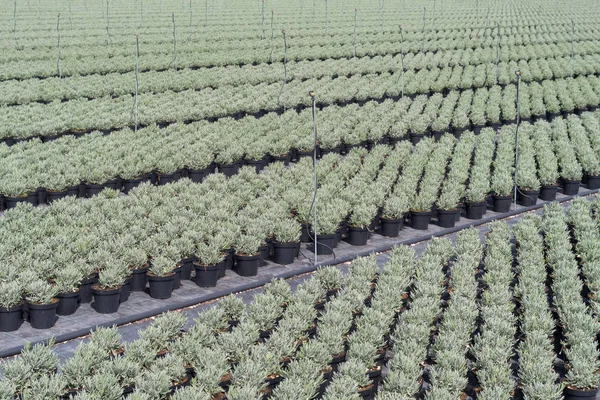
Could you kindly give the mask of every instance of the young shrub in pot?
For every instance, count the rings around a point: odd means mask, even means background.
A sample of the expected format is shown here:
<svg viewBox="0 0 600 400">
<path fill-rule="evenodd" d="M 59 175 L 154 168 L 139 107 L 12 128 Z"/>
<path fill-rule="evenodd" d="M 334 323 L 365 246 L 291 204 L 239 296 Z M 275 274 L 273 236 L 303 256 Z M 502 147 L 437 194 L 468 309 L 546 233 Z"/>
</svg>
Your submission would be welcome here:
<svg viewBox="0 0 600 400">
<path fill-rule="evenodd" d="M 23 315 L 23 295 L 20 281 L 8 281 L 0 283 L 0 332 L 8 332 L 17 330 L 21 326 Z"/>
<path fill-rule="evenodd" d="M 172 259 L 165 256 L 159 255 L 152 260 L 150 269 L 148 271 L 148 277 L 150 288 L 150 296 L 153 298 L 162 299 L 166 299 L 171 297 L 174 286 L 175 273 L 174 270 L 176 266 L 176 262 Z"/>
<path fill-rule="evenodd" d="M 436 204 L 437 206 L 437 217 L 438 225 L 445 228 L 450 228 L 455 226 L 456 220 L 456 215 L 459 211 L 458 206 L 460 199 L 464 192 L 464 185 L 457 183 L 445 185 L 440 195 Z"/>
<path fill-rule="evenodd" d="M 410 211 L 409 201 L 408 197 L 401 193 L 393 194 L 385 201 L 383 208 L 381 219 L 381 235 L 389 237 L 398 237 L 399 231 L 403 229 L 405 216 Z"/>
<path fill-rule="evenodd" d="M 366 245 L 369 237 L 369 227 L 371 224 L 377 213 L 377 206 L 362 201 L 356 205 L 352 211 L 349 221 L 348 243 L 354 246 L 362 246 Z"/>
<path fill-rule="evenodd" d="M 27 285 L 26 294 L 26 298 L 29 314 L 29 321 L 32 327 L 36 329 L 48 329 L 54 326 L 56 319 L 56 313 L 59 301 L 56 297 L 58 293 L 57 289 L 52 285 L 39 279 L 35 279 Z"/>
<path fill-rule="evenodd" d="M 148 257 L 145 251 L 138 247 L 131 247 L 126 252 L 124 256 L 125 261 L 129 267 L 131 273 L 132 279 L 130 283 L 130 291 L 144 291 L 147 284 L 147 272 L 149 268 Z"/>
<path fill-rule="evenodd" d="M 299 250 L 300 244 L 301 230 L 302 228 L 299 222 L 293 219 L 288 218 L 278 222 L 275 226 L 274 233 L 274 238 L 275 240 L 273 244 L 274 251 L 273 260 L 275 263 L 285 265 L 292 264 Z"/>
<path fill-rule="evenodd" d="M 57 315 L 70 315 L 74 313 L 79 306 L 80 300 L 80 291 L 79 287 L 83 279 L 81 272 L 77 266 L 73 264 L 69 264 L 57 270 L 54 277 L 54 282 L 58 293 L 59 304 L 57 310 Z"/>
<path fill-rule="evenodd" d="M 221 250 L 221 249 L 211 244 L 199 243 L 196 247 L 196 256 L 198 261 L 194 262 L 195 274 L 195 282 L 198 287 L 215 287 L 220 276 L 221 269 L 224 265 L 226 255 Z"/>
<path fill-rule="evenodd" d="M 128 270 L 115 263 L 111 263 L 111 264 L 99 272 L 99 277 L 98 284 L 92 287 L 92 291 L 94 295 L 94 307 L 98 313 L 108 314 L 116 312 L 119 309 L 122 287 L 126 279 Z"/>
<path fill-rule="evenodd" d="M 263 239 L 250 235 L 242 234 L 238 236 L 235 247 L 236 266 L 237 264 L 236 272 L 241 276 L 256 276 L 260 262 L 260 254 L 259 249 L 263 243 Z"/>
</svg>

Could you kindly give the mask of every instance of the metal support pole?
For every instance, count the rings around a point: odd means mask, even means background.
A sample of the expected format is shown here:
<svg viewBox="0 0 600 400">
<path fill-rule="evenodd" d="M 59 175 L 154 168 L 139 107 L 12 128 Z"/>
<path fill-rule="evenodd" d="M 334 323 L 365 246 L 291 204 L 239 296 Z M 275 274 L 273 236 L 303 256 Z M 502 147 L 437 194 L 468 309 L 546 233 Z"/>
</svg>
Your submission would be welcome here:
<svg viewBox="0 0 600 400">
<path fill-rule="evenodd" d="M 572 24 L 571 41 L 571 52 L 570 71 L 570 75 L 572 79 L 573 77 L 573 70 L 574 50 L 574 22 L 575 21 L 571 20 Z"/>
<path fill-rule="evenodd" d="M 318 258 L 317 253 L 317 242 L 318 244 L 317 235 L 317 136 L 316 113 L 316 95 L 314 91 L 312 91 L 308 94 L 311 96 L 312 104 L 313 128 L 314 143 L 313 154 L 313 168 L 314 172 L 313 177 L 314 190 L 313 205 L 314 210 L 313 219 L 314 245 L 314 266 L 316 267 Z"/>
<path fill-rule="evenodd" d="M 517 184 L 518 172 L 519 148 L 519 136 L 520 114 L 520 93 L 521 75 L 520 71 L 516 71 L 515 73 L 517 77 L 517 108 L 515 140 L 515 159 L 514 182 L 514 211 L 517 207 L 517 194 L 518 188 Z"/>
<path fill-rule="evenodd" d="M 58 77 L 62 79 L 61 68 L 61 51 L 60 42 L 61 38 L 60 33 L 60 13 L 58 13 L 57 18 L 57 48 L 58 52 L 57 57 L 57 67 Z"/>
<path fill-rule="evenodd" d="M 139 36 L 136 36 L 136 66 L 135 71 L 136 77 L 136 81 L 135 90 L 136 88 L 135 97 L 134 107 L 135 117 L 135 132 L 137 132 L 138 128 L 138 118 L 139 114 L 138 110 L 139 100 L 139 77 Z"/>
<path fill-rule="evenodd" d="M 499 52 L 500 32 L 500 26 L 498 22 L 497 27 L 497 31 L 496 50 L 496 55 L 495 74 L 495 85 L 499 84 L 498 83 L 498 78 L 499 72 L 498 68 L 499 58 Z"/>
<path fill-rule="evenodd" d="M 357 55 L 356 50 L 356 32 L 357 14 L 357 10 L 355 7 L 354 24 L 354 41 L 353 46 L 354 44 L 354 57 L 358 56 Z"/>
</svg>

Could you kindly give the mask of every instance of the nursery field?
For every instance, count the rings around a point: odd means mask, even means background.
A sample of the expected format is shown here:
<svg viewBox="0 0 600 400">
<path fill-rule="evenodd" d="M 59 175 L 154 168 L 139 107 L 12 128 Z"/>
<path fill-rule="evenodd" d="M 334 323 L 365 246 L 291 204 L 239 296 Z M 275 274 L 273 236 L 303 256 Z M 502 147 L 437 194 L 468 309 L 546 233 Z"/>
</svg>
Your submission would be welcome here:
<svg viewBox="0 0 600 400">
<path fill-rule="evenodd" d="M 599 363 L 597 303 L 600 200 L 575 199 L 566 210 L 556 203 L 545 206 L 542 215 L 527 215 L 510 227 L 506 222 L 492 222 L 483 241 L 475 228 L 458 232 L 454 242 L 444 238 L 431 241 L 419 258 L 410 246 L 394 247 L 381 270 L 374 256 L 359 258 L 350 264 L 345 274 L 335 267 L 320 268 L 292 290 L 284 280 L 272 281 L 247 304 L 232 294 L 200 312 L 191 326 L 181 312 L 162 315 L 138 332 L 138 339 L 123 341 L 117 328 L 97 328 L 88 340 L 80 343 L 73 355 L 60 363 L 51 343 L 24 349 L 22 357 L 1 363 L 0 395 L 10 400 L 17 391 L 25 398 L 58 398 L 68 392 L 74 399 L 119 399 L 124 392 L 130 399 L 259 399 L 375 399 L 447 399 L 466 398 L 489 399 L 561 399 L 581 388 L 596 388 Z"/>
<path fill-rule="evenodd" d="M 254 0 L 13 0 L 0 5 L 0 355 L 16 354 L 24 341 L 47 342 L 24 347 L 21 357 L 0 361 L 0 400 L 58 399 L 211 400 L 298 399 L 426 399 L 497 400 L 594 398 L 600 384 L 598 352 L 600 201 L 586 198 L 600 189 L 600 1 L 393 0 Z M 92 334 L 60 367 L 51 337 L 83 332 Z M 216 306 L 203 310 L 190 328 L 180 311 L 159 315 L 185 296 L 186 306 L 203 303 L 211 292 Z M 135 320 L 157 318 L 132 341 L 121 339 L 118 327 L 106 328 L 108 315 L 121 325 Z M 493 222 L 485 238 L 466 226 L 515 216 L 517 223 Z M 315 272 L 294 290 L 278 277 L 292 277 Z M 260 286 L 249 305 L 231 294 Z M 389 250 L 389 259 L 381 271 L 374 256 L 356 256 Z M 395 245 L 429 240 L 427 250 L 418 256 L 411 247 Z M 357 258 L 343 274 L 336 253 L 345 261 Z M 455 241 L 431 238 L 457 232 Z M 543 208 L 543 216 L 524 213 Z"/>
</svg>

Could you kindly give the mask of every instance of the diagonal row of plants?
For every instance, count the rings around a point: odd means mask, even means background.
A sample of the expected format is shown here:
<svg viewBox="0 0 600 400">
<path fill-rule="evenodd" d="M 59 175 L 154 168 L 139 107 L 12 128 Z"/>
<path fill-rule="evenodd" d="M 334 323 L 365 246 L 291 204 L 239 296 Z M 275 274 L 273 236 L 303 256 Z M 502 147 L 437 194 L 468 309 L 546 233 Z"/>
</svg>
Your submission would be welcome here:
<svg viewBox="0 0 600 400">
<path fill-rule="evenodd" d="M 280 83 L 234 86 L 222 86 L 216 89 L 189 90 L 140 95 L 138 107 L 134 107 L 134 96 L 128 95 L 113 98 L 108 96 L 91 100 L 77 99 L 63 103 L 56 101 L 49 104 L 34 103 L 5 108 L 6 112 L 0 115 L 0 137 L 21 139 L 36 136 L 52 136 L 68 133 L 97 130 L 112 130 L 137 124 L 144 126 L 156 123 L 163 124 L 248 115 L 261 116 L 268 112 L 281 112 L 286 105 L 292 115 L 309 106 L 310 98 L 305 94 L 317 87 L 319 105 L 345 104 L 375 100 L 396 99 L 402 95 L 401 81 L 402 72 L 390 73 L 357 75 L 292 81 L 287 86 Z M 448 113 L 454 111 L 456 118 L 449 115 L 455 128 L 464 129 L 471 123 L 469 113 L 473 99 L 482 99 L 484 103 L 476 107 L 491 109 L 487 116 L 481 115 L 472 125 L 498 124 L 500 120 L 500 102 L 502 106 L 502 121 L 516 120 L 516 101 L 517 89 L 515 85 L 484 87 L 487 82 L 493 82 L 495 74 L 493 65 L 483 65 L 477 69 L 473 66 L 426 70 L 404 74 L 406 85 L 404 93 L 412 97 L 425 93 L 449 91 L 445 96 L 435 93 L 431 107 L 436 107 L 441 101 L 447 103 Z M 600 79 L 592 74 L 574 78 L 548 80 L 522 85 L 522 117 L 543 116 L 547 113 L 573 112 L 576 108 L 596 107 L 599 103 Z M 440 120 L 446 127 L 432 129 L 439 131 L 447 130 L 451 121 Z M 517 63 L 504 69 L 503 76 L 510 76 L 510 67 L 518 67 Z"/>
<path fill-rule="evenodd" d="M 403 58 L 400 54 L 368 55 L 361 58 L 344 58 L 330 57 L 325 60 L 289 62 L 286 68 L 286 81 L 316 79 L 328 76 L 345 76 L 349 78 L 354 74 L 395 73 L 403 66 L 408 80 L 423 69 L 446 68 L 463 70 L 473 68 L 478 76 L 477 85 L 493 86 L 496 82 L 503 85 L 516 82 L 515 69 L 521 69 L 523 82 L 569 77 L 570 71 L 570 47 L 536 46 L 519 46 L 512 49 L 501 48 L 497 76 L 495 67 L 496 51 L 490 48 L 486 51 L 456 50 L 431 53 L 407 53 Z M 121 96 L 135 93 L 135 89 L 131 84 L 135 79 L 135 73 L 130 71 L 72 77 L 68 79 L 53 77 L 45 79 L 12 80 L 0 82 L 0 105 L 19 105 L 35 102 L 65 101 L 80 98 L 92 99 L 107 96 Z M 271 64 L 247 65 L 196 69 L 157 70 L 142 72 L 139 76 L 139 93 L 161 93 L 167 91 L 201 90 L 207 88 L 215 89 L 225 85 L 238 86 L 277 83 L 283 84 L 283 63 Z M 576 53 L 573 65 L 574 76 L 598 72 L 594 68 L 598 55 L 592 48 L 588 51 Z M 482 73 L 484 81 L 480 83 Z"/>
</svg>

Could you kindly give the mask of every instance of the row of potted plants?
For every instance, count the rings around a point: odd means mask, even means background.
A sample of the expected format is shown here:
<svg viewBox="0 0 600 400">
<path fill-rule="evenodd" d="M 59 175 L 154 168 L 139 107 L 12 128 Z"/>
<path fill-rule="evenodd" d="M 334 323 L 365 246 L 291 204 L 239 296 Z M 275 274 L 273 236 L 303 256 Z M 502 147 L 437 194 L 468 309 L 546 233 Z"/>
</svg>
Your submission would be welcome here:
<svg viewBox="0 0 600 400">
<path fill-rule="evenodd" d="M 229 86 L 222 86 L 216 89 L 189 90 L 142 95 L 140 99 L 138 124 L 143 126 L 251 115 L 262 116 L 282 109 L 278 101 L 281 83 Z M 132 126 L 131 115 L 132 94 L 114 98 L 107 96 L 89 100 L 78 99 L 62 103 L 57 100 L 47 105 L 34 103 L 19 106 L 7 107 L 7 112 L 2 114 L 0 134 L 1 138 L 22 139 L 37 135 L 52 137 L 76 131 L 114 130 Z M 305 109 L 310 106 L 310 99 L 305 95 L 311 88 L 320 87 L 319 102 L 323 105 L 356 103 L 389 98 L 395 99 L 401 96 L 401 88 L 396 83 L 400 77 L 400 71 L 372 74 L 331 77 L 301 81 L 291 81 L 286 87 L 287 98 L 286 103 L 291 113 L 296 114 L 296 109 Z M 543 81 L 543 107 L 536 111 L 536 117 L 544 117 L 562 112 L 571 112 L 599 106 L 600 80 L 593 74 L 570 78 Z M 514 121 L 516 116 L 516 86 L 512 84 L 493 92 L 496 96 L 487 96 L 487 89 L 480 88 L 482 95 L 489 98 L 489 104 L 495 104 L 495 109 L 487 108 L 486 120 L 489 125 Z M 444 90 L 456 92 L 464 99 L 459 101 L 449 126 L 443 120 L 436 123 L 436 130 L 446 131 L 451 128 L 459 131 L 473 127 L 480 128 L 483 121 L 471 120 L 469 113 L 473 96 L 473 89 L 453 89 L 443 86 Z M 426 87 L 410 96 L 433 94 L 429 88 L 439 79 L 443 84 L 449 80 L 433 69 L 424 79 L 413 78 Z M 419 121 L 409 126 L 417 136 L 426 124 Z M 529 103 L 532 96 L 524 83 L 521 102 Z M 67 118 L 75 114 L 86 116 L 75 120 Z M 523 107 L 523 115 L 528 115 L 529 107 Z M 25 117 L 29 117 L 27 125 L 20 123 Z M 476 102 L 473 107 L 483 107 L 484 103 Z M 248 102 L 247 98 L 255 98 L 254 102 Z M 46 117 L 50 114 L 55 117 L 50 120 Z M 411 77 L 405 76 L 408 82 Z"/>
<path fill-rule="evenodd" d="M 525 397 L 535 397 L 551 399 L 563 399 L 563 390 L 559 375 L 555 368 L 556 353 L 554 345 L 555 341 L 556 325 L 549 307 L 546 283 L 547 274 L 544 256 L 544 249 L 543 240 L 539 233 L 540 229 L 540 216 L 526 215 L 513 229 L 517 245 L 516 266 L 516 273 L 518 281 L 514 288 L 514 296 L 520 321 L 519 339 L 516 345 L 518 357 L 518 367 L 517 371 L 519 388 Z"/>
<path fill-rule="evenodd" d="M 512 269 L 513 261 L 513 251 L 511 241 L 512 236 L 509 226 L 504 222 L 495 222 L 490 225 L 490 232 L 486 233 L 484 266 L 480 269 L 482 273 L 481 283 L 483 290 L 482 300 L 480 306 L 482 324 L 478 335 L 474 338 L 471 353 L 475 359 L 474 369 L 476 373 L 478 386 L 477 397 L 483 399 L 493 399 L 510 397 L 515 391 L 516 385 L 513 375 L 513 348 L 517 331 L 517 317 L 514 312 L 513 292 L 511 286 L 515 276 Z"/>
<path fill-rule="evenodd" d="M 443 313 L 443 319 L 438 328 L 434 333 L 433 342 L 429 350 L 426 369 L 429 387 L 426 393 L 426 398 L 458 398 L 475 394 L 474 381 L 467 378 L 470 367 L 468 363 L 469 349 L 473 341 L 472 337 L 478 326 L 479 306 L 477 302 L 478 284 L 476 277 L 477 270 L 482 260 L 482 248 L 478 231 L 473 228 L 460 232 L 457 238 L 456 249 L 456 257 L 450 268 L 450 273 L 445 283 L 447 294 L 447 306 Z"/>
<path fill-rule="evenodd" d="M 446 289 L 442 283 L 447 277 L 447 268 L 454 251 L 450 242 L 446 239 L 439 239 L 431 242 L 415 266 L 413 278 L 409 288 L 408 301 L 399 311 L 396 321 L 392 346 L 393 354 L 387 366 L 389 370 L 382 387 L 382 395 L 389 395 L 385 398 L 410 398 L 420 394 L 425 388 L 423 364 L 428 359 L 428 345 L 432 337 L 432 330 L 443 314 L 441 302 Z"/>
<path fill-rule="evenodd" d="M 568 219 L 562 206 L 555 203 L 545 206 L 541 227 L 544 237 L 545 253 L 547 265 L 552 274 L 551 288 L 553 296 L 552 302 L 555 307 L 560 329 L 565 338 L 562 342 L 561 352 L 564 356 L 566 373 L 563 379 L 565 387 L 564 394 L 567 400 L 585 398 L 592 399 L 596 397 L 600 383 L 600 377 L 598 373 L 600 366 L 600 352 L 598 348 L 597 336 L 600 329 L 597 316 L 591 314 L 581 295 L 583 288 L 583 284 L 580 278 L 581 272 L 577 258 L 584 254 L 575 254 L 571 236 L 568 226 Z M 575 205 L 588 203 L 587 199 L 581 199 Z M 576 208 L 568 214 L 577 213 Z"/>
</svg>

